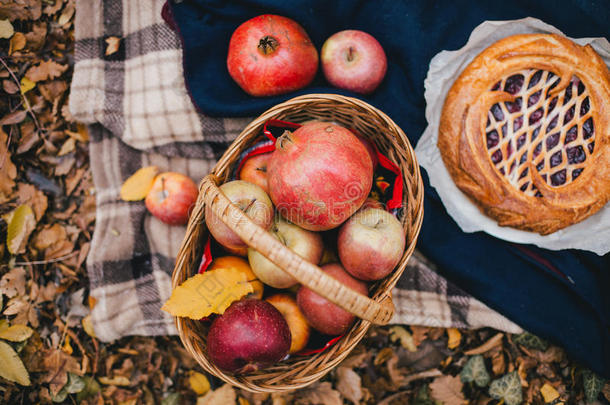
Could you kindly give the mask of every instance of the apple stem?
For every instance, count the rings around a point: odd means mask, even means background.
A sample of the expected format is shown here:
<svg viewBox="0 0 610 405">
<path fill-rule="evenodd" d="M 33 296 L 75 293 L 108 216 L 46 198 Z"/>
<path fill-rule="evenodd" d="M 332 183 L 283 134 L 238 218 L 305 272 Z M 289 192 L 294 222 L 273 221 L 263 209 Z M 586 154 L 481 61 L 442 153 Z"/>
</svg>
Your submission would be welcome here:
<svg viewBox="0 0 610 405">
<path fill-rule="evenodd" d="M 279 42 L 274 37 L 270 36 L 266 36 L 262 38 L 261 38 L 257 47 L 260 52 L 264 55 L 268 55 L 274 52 L 278 48 L 279 44 Z"/>
<path fill-rule="evenodd" d="M 348 49 L 347 58 L 347 60 L 351 62 L 354 58 L 354 51 L 353 47 L 350 46 Z"/>
<path fill-rule="evenodd" d="M 285 143 L 288 142 L 292 143 L 292 140 L 290 136 L 291 132 L 287 130 L 285 130 L 283 134 L 277 139 L 276 143 L 276 147 L 280 149 L 284 149 L 285 147 Z"/>
<path fill-rule="evenodd" d="M 266 165 L 265 167 L 257 167 L 256 170 L 261 171 L 266 173 L 267 171 Z"/>
<path fill-rule="evenodd" d="M 162 176 L 161 179 L 161 195 L 163 196 L 163 200 L 164 199 L 168 197 L 168 194 L 165 188 L 165 182 L 166 178 Z"/>
</svg>

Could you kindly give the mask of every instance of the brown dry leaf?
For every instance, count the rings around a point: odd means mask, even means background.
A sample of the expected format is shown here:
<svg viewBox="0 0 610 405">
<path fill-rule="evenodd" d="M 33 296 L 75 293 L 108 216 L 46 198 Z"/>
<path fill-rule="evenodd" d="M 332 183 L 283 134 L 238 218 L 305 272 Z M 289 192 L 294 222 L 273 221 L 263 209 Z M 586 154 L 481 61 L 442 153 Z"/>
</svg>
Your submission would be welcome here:
<svg viewBox="0 0 610 405">
<path fill-rule="evenodd" d="M 417 326 L 411 325 L 410 328 L 412 332 L 412 335 L 413 341 L 416 347 L 420 347 L 419 346 L 428 336 L 428 332 L 432 329 L 429 327 L 421 326 Z"/>
<path fill-rule="evenodd" d="M 63 65 L 56 62 L 52 60 L 42 61 L 37 65 L 30 67 L 27 71 L 25 75 L 30 81 L 37 82 L 52 79 L 59 77 L 68 69 L 68 65 Z"/>
<path fill-rule="evenodd" d="M 96 339 L 96 336 L 93 327 L 93 323 L 91 317 L 91 315 L 87 315 L 82 319 L 82 323 L 83 329 L 89 336 L 95 339 Z"/>
<path fill-rule="evenodd" d="M 73 15 L 74 17 L 75 10 L 74 3 L 73 1 L 69 1 L 67 5 L 63 10 L 58 20 L 58 24 L 65 27 L 62 28 L 67 28 L 65 25 L 72 20 Z"/>
<path fill-rule="evenodd" d="M 14 28 L 10 21 L 9 21 L 5 19 L 0 19 L 0 39 L 6 39 L 11 38 L 14 34 Z"/>
<path fill-rule="evenodd" d="M 373 362 L 374 365 L 377 366 L 384 363 L 385 362 L 395 355 L 394 350 L 390 347 L 383 347 L 377 354 Z"/>
<path fill-rule="evenodd" d="M 14 179 L 16 178 L 17 172 L 16 167 L 11 160 L 11 156 L 7 148 L 8 138 L 7 134 L 0 128 L 0 201 L 2 198 L 2 194 L 6 195 L 10 194 L 15 185 Z"/>
<path fill-rule="evenodd" d="M 42 48 L 46 41 L 47 31 L 47 26 L 46 22 L 37 22 L 32 26 L 32 30 L 25 34 L 28 48 L 33 51 L 38 50 Z"/>
<path fill-rule="evenodd" d="M 453 349 L 457 348 L 460 344 L 461 340 L 461 334 L 459 330 L 455 328 L 448 328 L 447 331 L 448 338 L 448 342 L 447 345 L 449 349 Z"/>
<path fill-rule="evenodd" d="M 9 43 L 9 55 L 12 55 L 14 51 L 15 52 L 21 50 L 25 47 L 26 43 L 26 38 L 24 34 L 20 32 L 15 32 Z"/>
<path fill-rule="evenodd" d="M 465 355 L 472 355 L 481 354 L 486 352 L 497 346 L 502 344 L 502 339 L 504 335 L 503 333 L 498 333 L 491 338 L 480 346 L 478 347 L 464 352 Z"/>
<path fill-rule="evenodd" d="M 59 348 L 54 349 L 49 349 L 46 354 L 43 361 L 44 367 L 47 371 L 42 381 L 49 383 L 50 393 L 55 396 L 68 381 L 68 371 L 80 375 L 81 375 L 81 370 L 77 360 L 73 357 L 69 355 Z"/>
<path fill-rule="evenodd" d="M 506 366 L 504 354 L 501 348 L 497 347 L 491 352 L 492 364 L 492 370 L 495 375 L 501 375 L 505 374 Z"/>
<path fill-rule="evenodd" d="M 340 393 L 332 388 L 331 382 L 318 382 L 296 392 L 294 403 L 298 405 L 343 405 Z"/>
<path fill-rule="evenodd" d="M 361 353 L 355 354 L 350 354 L 344 361 L 340 363 L 340 366 L 350 368 L 356 368 L 363 367 L 368 360 L 369 360 L 372 355 L 371 351 L 366 351 Z"/>
<path fill-rule="evenodd" d="M 107 46 L 105 52 L 106 57 L 115 53 L 119 50 L 121 39 L 122 38 L 112 36 L 105 39 Z"/>
<path fill-rule="evenodd" d="M 159 168 L 156 166 L 148 166 L 138 170 L 123 183 L 120 192 L 121 199 L 125 201 L 138 201 L 144 199 L 152 187 L 155 178 L 159 172 Z"/>
<path fill-rule="evenodd" d="M 549 403 L 555 401 L 558 397 L 559 399 L 559 394 L 555 388 L 551 385 L 547 383 L 546 383 L 540 388 L 540 392 L 544 399 L 545 403 Z"/>
<path fill-rule="evenodd" d="M 398 366 L 399 357 L 395 354 L 387 361 L 386 365 L 389 377 L 394 389 L 397 389 L 405 384 L 405 373 Z"/>
<path fill-rule="evenodd" d="M 1 119 L 0 120 L 0 126 L 7 125 L 18 124 L 22 122 L 26 117 L 28 113 L 24 110 L 17 110 L 13 112 L 6 115 Z"/>
<path fill-rule="evenodd" d="M 359 404 L 363 396 L 361 381 L 360 377 L 353 369 L 345 367 L 339 367 L 336 372 L 337 376 L 336 388 L 341 394 L 341 395 L 355 404 Z"/>
<path fill-rule="evenodd" d="M 205 396 L 197 398 L 197 405 L 228 405 L 235 404 L 237 397 L 234 388 L 228 384 L 224 384 L 223 386 L 215 390 L 208 392 Z"/>
<path fill-rule="evenodd" d="M 37 221 L 40 221 L 46 210 L 48 206 L 48 200 L 45 194 L 34 186 L 26 183 L 19 183 L 17 193 L 18 199 L 18 203 L 22 205 L 29 205 L 33 210 Z"/>
<path fill-rule="evenodd" d="M 49 102 L 53 102 L 64 94 L 68 87 L 66 81 L 62 80 L 55 80 L 39 84 L 38 88 L 42 96 Z"/>
<path fill-rule="evenodd" d="M 63 156 L 74 151 L 75 147 L 75 139 L 70 137 L 64 143 L 59 151 L 57 156 Z"/>
<path fill-rule="evenodd" d="M 77 132 L 72 131 L 68 130 L 64 131 L 70 136 L 78 141 L 85 143 L 89 141 L 89 136 L 87 128 L 85 125 L 79 123 L 77 126 Z"/>
<path fill-rule="evenodd" d="M 429 385 L 431 397 L 438 401 L 439 401 L 446 405 L 459 405 L 467 403 L 462 392 L 462 383 L 459 376 L 445 375 L 438 377 Z"/>
<path fill-rule="evenodd" d="M 4 91 L 9 94 L 14 94 L 18 92 L 19 92 L 20 88 L 15 82 L 14 80 L 10 79 L 6 79 L 2 81 L 2 86 Z"/>
<path fill-rule="evenodd" d="M 43 10 L 43 13 L 47 15 L 52 15 L 56 13 L 62 8 L 64 1 L 62 0 L 47 0 L 47 4 Z"/>
<path fill-rule="evenodd" d="M 0 294 L 3 294 L 10 298 L 14 297 L 18 295 L 21 296 L 25 295 L 26 291 L 25 282 L 25 277 L 26 273 L 24 268 L 20 267 L 15 267 L 3 276 L 0 280 Z"/>
<path fill-rule="evenodd" d="M 129 386 L 131 385 L 131 381 L 128 377 L 124 376 L 115 376 L 111 378 L 103 376 L 98 378 L 99 382 L 104 385 L 123 386 Z"/>
<path fill-rule="evenodd" d="M 0 4 L 3 4 L 0 8 L 0 18 L 7 18 L 11 21 L 18 20 L 38 20 L 41 15 L 41 4 L 40 0 L 16 0 L 10 1 L 3 0 Z"/>
<path fill-rule="evenodd" d="M 66 240 L 67 234 L 65 228 L 58 223 L 54 223 L 53 225 L 45 227 L 34 237 L 33 241 L 33 245 L 37 250 L 42 251 L 54 245 Z"/>
</svg>

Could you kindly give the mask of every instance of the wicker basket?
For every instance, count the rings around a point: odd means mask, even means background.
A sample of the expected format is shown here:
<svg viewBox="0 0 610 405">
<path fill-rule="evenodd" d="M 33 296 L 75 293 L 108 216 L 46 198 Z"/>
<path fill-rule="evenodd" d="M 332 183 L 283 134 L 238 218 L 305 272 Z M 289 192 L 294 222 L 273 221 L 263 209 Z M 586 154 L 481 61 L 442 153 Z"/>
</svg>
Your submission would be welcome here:
<svg viewBox="0 0 610 405">
<path fill-rule="evenodd" d="M 213 211 L 249 245 L 287 271 L 301 283 L 356 315 L 359 319 L 339 341 L 323 352 L 308 356 L 294 356 L 269 368 L 251 373 L 236 375 L 221 371 L 208 360 L 206 353 L 207 324 L 185 318 L 175 318 L 181 340 L 189 352 L 206 371 L 235 386 L 254 392 L 275 392 L 301 388 L 318 380 L 343 360 L 362 338 L 371 324 L 388 324 L 394 312 L 390 291 L 402 273 L 414 249 L 423 218 L 423 186 L 415 154 L 404 133 L 387 115 L 360 100 L 332 94 L 312 94 L 294 98 L 268 110 L 249 124 L 223 155 L 211 173 L 202 180 L 198 199 L 189 221 L 186 234 L 177 258 L 172 280 L 174 288 L 196 273 L 207 233 L 204 218 L 204 206 L 209 203 Z M 299 123 L 313 119 L 337 122 L 349 128 L 354 128 L 374 142 L 382 153 L 399 166 L 403 174 L 403 202 L 400 218 L 406 232 L 406 250 L 395 271 L 385 278 L 370 286 L 370 299 L 344 286 L 325 274 L 316 266 L 306 262 L 283 245 L 269 233 L 256 225 L 221 193 L 218 186 L 227 180 L 241 152 L 250 145 L 261 135 L 263 124 L 270 119 L 280 119 Z"/>
</svg>

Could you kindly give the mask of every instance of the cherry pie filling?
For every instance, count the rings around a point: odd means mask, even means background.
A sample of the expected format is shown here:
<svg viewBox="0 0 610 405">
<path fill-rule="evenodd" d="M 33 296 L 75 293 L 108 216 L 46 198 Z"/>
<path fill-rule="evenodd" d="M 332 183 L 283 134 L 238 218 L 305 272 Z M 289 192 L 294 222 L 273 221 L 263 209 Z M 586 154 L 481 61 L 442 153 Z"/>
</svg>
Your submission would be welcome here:
<svg viewBox="0 0 610 405">
<path fill-rule="evenodd" d="M 525 69 L 504 78 L 494 85 L 490 91 L 505 91 L 516 97 L 513 101 L 496 103 L 489 109 L 486 130 L 486 145 L 491 160 L 497 170 L 516 188 L 530 196 L 542 197 L 535 186 L 527 162 L 531 162 L 533 166 L 550 187 L 560 187 L 571 183 L 580 176 L 595 148 L 595 130 L 587 90 L 579 77 L 573 76 L 568 86 L 557 94 L 550 93 L 559 83 L 561 78 L 549 71 L 533 69 Z"/>
</svg>

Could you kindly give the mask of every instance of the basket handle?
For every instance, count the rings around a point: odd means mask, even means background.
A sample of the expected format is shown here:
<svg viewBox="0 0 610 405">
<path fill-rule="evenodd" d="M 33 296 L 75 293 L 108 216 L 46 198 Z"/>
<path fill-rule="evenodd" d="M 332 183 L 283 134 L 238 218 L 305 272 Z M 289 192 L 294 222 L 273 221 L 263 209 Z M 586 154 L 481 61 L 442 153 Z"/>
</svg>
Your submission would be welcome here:
<svg viewBox="0 0 610 405">
<path fill-rule="evenodd" d="M 394 313 L 394 306 L 390 295 L 386 294 L 380 301 L 374 300 L 351 289 L 325 273 L 317 266 L 308 262 L 289 249 L 267 231 L 260 227 L 230 201 L 218 187 L 216 175 L 208 175 L 202 181 L 199 194 L 204 196 L 204 204 L 209 205 L 212 211 L 216 215 L 251 247 L 257 250 L 268 259 L 291 275 L 300 283 L 337 305 L 362 319 L 378 325 L 388 324 Z"/>
</svg>

